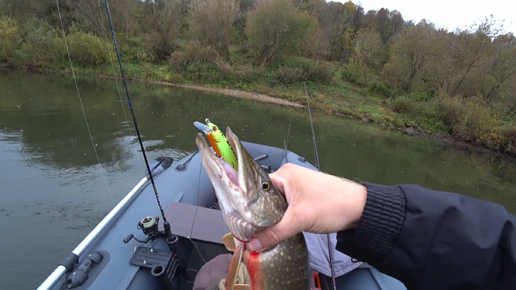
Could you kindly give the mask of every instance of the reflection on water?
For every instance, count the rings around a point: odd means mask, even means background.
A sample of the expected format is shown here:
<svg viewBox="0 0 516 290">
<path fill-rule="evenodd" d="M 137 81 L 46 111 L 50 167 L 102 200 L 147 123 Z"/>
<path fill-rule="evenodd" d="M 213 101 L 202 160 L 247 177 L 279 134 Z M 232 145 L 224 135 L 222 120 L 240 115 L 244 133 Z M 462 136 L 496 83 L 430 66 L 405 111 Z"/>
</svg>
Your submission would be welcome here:
<svg viewBox="0 0 516 290">
<path fill-rule="evenodd" d="M 79 77 L 79 89 L 100 165 L 94 151 L 72 78 L 68 77 L 7 71 L 0 71 L 0 85 L 4 92 L 0 97 L 0 179 L 3 189 L 0 193 L 1 243 L 0 254 L 3 258 L 1 276 L 5 289 L 31 289 L 37 287 L 61 259 L 81 241 L 84 237 L 123 196 L 131 189 L 144 173 L 142 157 L 126 102 L 121 103 L 115 81 Z M 424 139 L 410 137 L 378 127 L 314 113 L 314 123 L 321 166 L 324 171 L 353 179 L 386 184 L 415 183 L 432 189 L 452 191 L 504 204 L 510 212 L 516 213 L 516 161 L 455 148 Z M 208 117 L 221 127 L 230 126 L 242 140 L 281 147 L 286 139 L 291 115 L 292 124 L 288 138 L 288 148 L 303 155 L 310 160 L 314 159 L 309 119 L 306 110 L 294 109 L 202 92 L 140 83 L 130 83 L 129 87 L 139 126 L 149 159 L 165 156 L 180 158 L 197 149 L 194 139 L 198 132 L 192 123 Z M 121 106 L 125 106 L 127 119 Z"/>
</svg>

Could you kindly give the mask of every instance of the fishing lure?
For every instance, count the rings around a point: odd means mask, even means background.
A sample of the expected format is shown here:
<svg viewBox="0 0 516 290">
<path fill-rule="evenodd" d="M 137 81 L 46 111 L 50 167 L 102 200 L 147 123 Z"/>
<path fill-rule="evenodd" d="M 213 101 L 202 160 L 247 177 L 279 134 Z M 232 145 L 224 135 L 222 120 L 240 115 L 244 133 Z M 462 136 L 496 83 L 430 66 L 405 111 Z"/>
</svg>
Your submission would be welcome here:
<svg viewBox="0 0 516 290">
<path fill-rule="evenodd" d="M 224 134 L 219 128 L 207 118 L 205 120 L 205 124 L 195 121 L 194 124 L 197 128 L 205 133 L 209 142 L 213 148 L 216 154 L 226 162 L 232 166 L 236 170 L 238 170 L 238 166 L 237 159 L 236 155 Z"/>
</svg>

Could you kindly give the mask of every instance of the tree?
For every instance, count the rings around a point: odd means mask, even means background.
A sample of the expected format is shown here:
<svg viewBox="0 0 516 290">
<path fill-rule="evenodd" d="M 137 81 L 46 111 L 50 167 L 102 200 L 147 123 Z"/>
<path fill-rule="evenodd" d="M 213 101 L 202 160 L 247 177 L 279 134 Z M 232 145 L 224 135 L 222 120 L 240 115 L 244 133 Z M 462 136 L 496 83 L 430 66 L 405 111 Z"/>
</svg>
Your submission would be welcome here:
<svg viewBox="0 0 516 290">
<path fill-rule="evenodd" d="M 479 63 L 486 57 L 491 45 L 491 38 L 495 32 L 493 29 L 493 24 L 487 18 L 486 21 L 480 24 L 474 33 L 469 33 L 469 31 L 462 31 L 457 38 L 457 44 L 454 50 L 455 52 L 456 66 L 459 70 L 458 72 L 459 78 L 453 89 L 450 93 L 453 97 L 456 94 L 466 78 L 475 66 Z"/>
<path fill-rule="evenodd" d="M 220 55 L 229 60 L 230 56 L 229 47 L 230 49 L 230 35 L 233 28 L 233 24 L 238 14 L 239 8 L 234 0 L 192 0 L 192 11 L 190 21 L 191 36 L 205 46 L 213 47 Z"/>
<path fill-rule="evenodd" d="M 152 52 L 156 61 L 161 61 L 167 59 L 178 47 L 177 42 L 181 36 L 182 18 L 182 10 L 183 4 L 181 0 L 147 0 L 135 10 L 136 19 L 139 24 L 137 32 L 143 39 L 146 50 Z"/>
<path fill-rule="evenodd" d="M 310 27 L 315 19 L 297 9 L 290 0 L 262 0 L 255 6 L 255 10 L 249 12 L 248 17 L 246 31 L 249 46 L 257 55 L 261 63 L 266 63 L 288 54 L 299 54 L 302 42 L 305 40 Z"/>
<path fill-rule="evenodd" d="M 344 4 L 337 2 L 330 2 L 318 18 L 318 20 L 324 35 L 322 38 L 329 50 L 329 56 L 331 60 L 347 60 L 351 55 L 353 50 L 352 43 L 352 39 L 356 31 L 355 14 L 357 7 L 351 2 L 347 2 Z"/>
<path fill-rule="evenodd" d="M 115 27 L 118 27 L 118 30 L 124 33 L 126 37 L 131 37 L 131 34 L 135 28 L 135 18 L 134 16 L 135 10 L 138 5 L 140 1 L 138 0 L 116 0 L 110 6 L 110 10 L 112 10 L 112 16 Z"/>
<path fill-rule="evenodd" d="M 396 36 L 393 42 L 391 58 L 384 68 L 384 77 L 404 91 L 410 91 L 415 79 L 432 58 L 438 55 L 440 46 L 438 41 L 438 34 L 433 24 L 423 20 L 416 25 L 410 25 L 406 27 L 400 35 Z"/>
<path fill-rule="evenodd" d="M 489 104 L 494 98 L 498 97 L 499 92 L 503 91 L 504 87 L 512 78 L 513 81 L 516 74 L 516 39 L 513 34 L 503 34 L 505 35 L 500 35 L 494 39 L 490 52 L 490 56 L 487 61 L 482 71 L 481 92 L 482 98 Z"/>
<path fill-rule="evenodd" d="M 367 84 L 369 81 L 368 75 L 379 66 L 380 60 L 379 56 L 382 49 L 383 48 L 381 35 L 373 29 L 366 28 L 368 29 L 361 29 L 358 33 L 355 39 L 355 51 L 356 57 L 354 57 L 352 62 L 355 67 L 361 72 L 363 80 L 362 83 Z"/>
</svg>

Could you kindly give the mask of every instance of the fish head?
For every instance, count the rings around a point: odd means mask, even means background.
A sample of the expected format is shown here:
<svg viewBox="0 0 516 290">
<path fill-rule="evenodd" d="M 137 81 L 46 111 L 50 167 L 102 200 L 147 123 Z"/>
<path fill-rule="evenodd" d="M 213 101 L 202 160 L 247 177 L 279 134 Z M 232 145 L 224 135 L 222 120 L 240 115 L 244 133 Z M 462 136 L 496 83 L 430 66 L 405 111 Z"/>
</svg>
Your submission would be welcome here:
<svg viewBox="0 0 516 290">
<path fill-rule="evenodd" d="M 238 170 L 236 170 L 229 164 L 217 156 L 210 150 L 206 141 L 200 133 L 196 138 L 196 143 L 200 151 L 203 165 L 216 193 L 225 223 L 236 238 L 243 242 L 249 242 L 255 231 L 262 230 L 275 224 L 281 220 L 287 207 L 287 203 L 283 195 L 271 180 L 268 174 L 246 150 L 236 135 L 228 127 L 226 133 L 227 140 L 237 156 Z"/>
</svg>

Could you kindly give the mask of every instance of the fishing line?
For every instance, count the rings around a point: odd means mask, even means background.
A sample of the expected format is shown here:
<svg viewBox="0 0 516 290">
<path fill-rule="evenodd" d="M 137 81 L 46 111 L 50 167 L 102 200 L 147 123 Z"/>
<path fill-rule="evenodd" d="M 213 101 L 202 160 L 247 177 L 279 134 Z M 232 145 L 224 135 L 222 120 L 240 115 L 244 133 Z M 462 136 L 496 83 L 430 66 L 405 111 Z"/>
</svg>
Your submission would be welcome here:
<svg viewBox="0 0 516 290">
<path fill-rule="evenodd" d="M 135 128 L 144 160 L 153 189 L 158 206 L 163 220 L 163 224 L 167 237 L 171 237 L 172 235 L 169 223 L 165 216 L 165 215 L 154 180 L 148 161 L 143 143 L 141 137 L 136 118 L 130 97 L 125 76 L 121 59 L 117 44 L 114 28 L 110 11 L 108 2 L 109 1 L 105 0 L 106 11 L 107 13 L 111 29 L 112 37 L 118 60 L 126 95 L 131 112 Z"/>
<path fill-rule="evenodd" d="M 197 206 L 195 209 L 194 217 L 193 219 L 195 220 L 198 210 L 199 206 L 200 190 L 200 185 L 202 165 L 202 155 L 201 157 L 201 161 L 199 165 L 199 169 L 197 187 L 197 199 L 196 204 L 197 202 Z M 190 235 L 191 237 L 193 230 L 193 226 L 191 229 Z M 192 155 L 192 157 L 195 156 L 196 153 L 200 151 L 198 151 Z M 189 236 L 188 238 L 191 240 Z M 191 158 L 190 159 L 191 161 Z M 202 260 L 202 257 L 201 258 Z M 203 260 L 204 262 L 204 259 Z"/>
<path fill-rule="evenodd" d="M 118 95 L 123 112 L 125 120 L 125 123 L 129 132 L 129 135 L 136 135 L 131 128 L 126 112 L 123 100 L 122 100 L 120 87 L 118 82 L 118 78 L 115 71 L 113 59 L 111 53 L 108 48 L 108 54 L 111 64 L 111 66 L 117 87 Z M 107 31 L 103 20 L 103 15 L 100 10 L 101 6 L 100 0 L 97 0 L 98 5 L 99 9 L 99 13 L 101 25 L 103 29 L 102 30 L 104 34 L 104 38 L 108 41 Z M 143 174 L 144 170 L 142 167 L 141 160 L 137 158 L 138 163 L 141 173 L 142 171 Z"/>
<path fill-rule="evenodd" d="M 294 108 L 292 108 L 292 112 L 288 128 L 287 132 L 287 136 L 286 141 L 284 139 L 284 146 L 285 150 L 284 155 L 285 153 L 285 160 L 287 164 L 288 162 L 288 154 L 287 149 L 289 136 L 290 134 L 290 130 L 292 122 L 294 112 Z"/>
<path fill-rule="evenodd" d="M 97 161 L 101 171 L 101 173 L 112 203 L 115 207 L 115 203 L 111 192 L 109 188 L 102 164 L 101 163 L 97 152 L 95 143 L 93 138 L 85 111 L 75 75 L 67 42 L 61 15 L 58 0 L 56 0 L 56 4 L 59 17 L 60 23 L 66 48 L 70 65 L 71 71 L 74 81 L 78 97 L 83 115 L 87 128 L 90 139 Z"/>
<path fill-rule="evenodd" d="M 319 171 L 321 171 L 316 141 L 315 133 L 314 129 L 312 116 L 310 106 L 309 95 L 306 88 L 306 83 L 304 83 L 305 94 L 307 98 L 307 103 L 310 120 L 312 133 L 313 142 L 314 150 L 315 150 L 316 166 L 317 167 Z M 331 246 L 330 234 L 327 234 L 328 254 L 329 254 L 330 264 L 331 273 L 333 285 L 333 289 L 336 290 L 335 274 L 333 257 L 332 244 Z"/>
<path fill-rule="evenodd" d="M 310 122 L 311 126 L 313 143 L 315 159 L 317 168 L 320 170 L 319 158 L 318 153 L 317 147 L 315 134 L 311 112 L 309 98 L 308 92 L 307 94 L 306 84 L 304 83 L 305 94 L 307 98 L 307 105 L 309 113 L 310 118 Z"/>
</svg>

